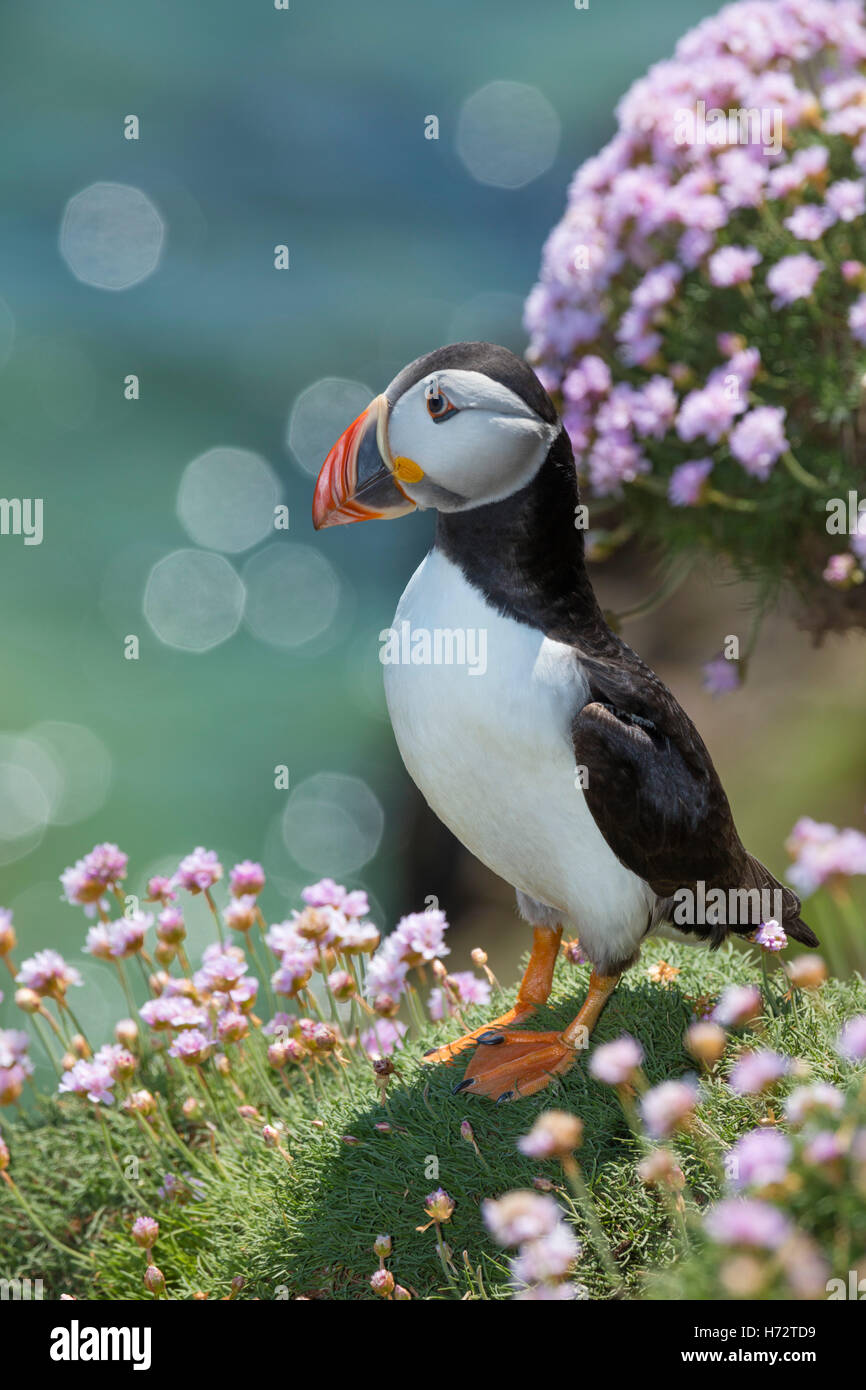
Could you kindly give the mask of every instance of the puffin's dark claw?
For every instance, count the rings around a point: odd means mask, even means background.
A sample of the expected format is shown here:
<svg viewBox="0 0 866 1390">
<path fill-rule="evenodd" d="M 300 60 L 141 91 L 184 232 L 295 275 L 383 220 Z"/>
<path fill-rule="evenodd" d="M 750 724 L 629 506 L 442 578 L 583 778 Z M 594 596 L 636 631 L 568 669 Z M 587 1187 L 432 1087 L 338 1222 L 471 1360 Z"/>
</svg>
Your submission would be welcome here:
<svg viewBox="0 0 866 1390">
<path fill-rule="evenodd" d="M 503 1103 L 513 1099 L 515 1095 L 515 1091 L 508 1091 L 499 1095 L 497 1099 L 497 1104 Z"/>
<path fill-rule="evenodd" d="M 424 1052 L 423 1056 L 427 1057 L 431 1056 L 440 1049 L 433 1047 L 435 1048 L 431 1048 Z"/>
<path fill-rule="evenodd" d="M 456 1084 L 452 1089 L 452 1094 L 458 1094 L 469 1087 L 475 1084 L 475 1077 L 469 1077 Z"/>
<path fill-rule="evenodd" d="M 493 1030 L 489 1030 L 477 1036 L 477 1043 L 484 1045 L 497 1045 L 503 1043 L 505 1039 L 503 1035 Z"/>
</svg>

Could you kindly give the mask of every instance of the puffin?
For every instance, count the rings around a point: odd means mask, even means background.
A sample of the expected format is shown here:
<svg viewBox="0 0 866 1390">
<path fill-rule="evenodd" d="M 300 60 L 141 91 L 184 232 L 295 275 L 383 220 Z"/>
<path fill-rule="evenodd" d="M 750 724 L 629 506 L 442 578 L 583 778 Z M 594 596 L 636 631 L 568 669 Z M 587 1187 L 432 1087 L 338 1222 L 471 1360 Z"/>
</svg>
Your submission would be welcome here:
<svg viewBox="0 0 866 1390">
<path fill-rule="evenodd" d="M 427 1062 L 451 1064 L 468 1048 L 475 1048 L 457 1090 L 503 1102 L 530 1096 L 575 1066 L 608 999 L 649 933 L 673 925 L 717 948 L 729 934 L 751 935 L 763 919 L 753 911 L 694 912 L 686 926 L 674 919 L 675 903 L 705 901 L 763 902 L 770 892 L 788 937 L 813 947 L 818 939 L 800 916 L 800 900 L 744 848 L 709 752 L 694 725 L 659 676 L 607 625 L 586 571 L 577 470 L 569 436 L 550 397 L 529 364 L 503 347 L 484 342 L 459 342 L 432 351 L 406 366 L 343 433 L 326 456 L 315 486 L 312 511 L 315 529 L 432 510 L 436 513 L 434 542 L 400 598 L 392 631 L 413 636 L 408 658 L 384 663 L 385 692 L 393 731 L 405 767 L 433 811 L 476 857 L 515 888 L 518 912 L 532 930 L 531 952 L 513 1009 L 426 1055 Z M 565 928 L 574 933 L 592 968 L 586 998 L 572 1022 L 559 1032 L 522 1027 L 547 1000 Z M 455 633 L 462 637 L 484 661 L 461 661 Z M 419 660 L 412 659 L 418 633 L 427 638 Z"/>
</svg>

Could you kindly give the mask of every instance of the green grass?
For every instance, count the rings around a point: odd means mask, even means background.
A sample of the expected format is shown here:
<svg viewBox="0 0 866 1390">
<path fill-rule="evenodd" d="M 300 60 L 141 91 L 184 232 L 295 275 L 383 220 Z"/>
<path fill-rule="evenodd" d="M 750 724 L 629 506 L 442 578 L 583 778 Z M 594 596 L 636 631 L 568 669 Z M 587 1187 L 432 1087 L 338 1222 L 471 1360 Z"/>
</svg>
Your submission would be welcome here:
<svg viewBox="0 0 866 1390">
<path fill-rule="evenodd" d="M 397 1281 L 421 1299 L 452 1298 L 483 1290 L 491 1298 L 509 1297 L 505 1254 L 492 1243 L 481 1222 L 480 1201 L 543 1178 L 553 1181 L 585 1245 L 577 1277 L 597 1299 L 612 1291 L 556 1164 L 530 1161 L 514 1147 L 540 1111 L 555 1106 L 582 1116 L 586 1134 L 579 1157 L 628 1296 L 717 1296 L 706 1261 L 697 1256 L 689 1295 L 682 1293 L 683 1261 L 657 1282 L 678 1252 L 665 1205 L 634 1173 L 641 1146 L 626 1125 L 615 1093 L 591 1079 L 583 1057 L 568 1075 L 531 1099 L 498 1106 L 451 1092 L 463 1066 L 427 1068 L 419 1064 L 422 1051 L 455 1035 L 455 1023 L 430 1026 L 399 1055 L 384 1109 L 368 1063 L 356 1059 L 345 1073 L 320 1069 L 314 1096 L 299 1079 L 277 1108 L 255 1073 L 237 1065 L 234 1077 L 262 1114 L 286 1124 L 291 1164 L 261 1141 L 259 1124 L 237 1118 L 238 1099 L 210 1072 L 210 1086 L 227 1122 L 216 1138 L 201 1124 L 191 1131 L 196 1170 L 178 1150 L 170 1160 L 126 1115 L 107 1113 L 114 1153 L 130 1178 L 126 1183 L 108 1156 L 100 1127 L 77 1099 L 49 1103 L 3 1127 L 12 1156 L 9 1172 L 45 1227 L 89 1260 L 79 1264 L 35 1230 L 7 1188 L 0 1188 L 0 1277 L 43 1278 L 47 1297 L 134 1299 L 143 1297 L 143 1257 L 128 1235 L 135 1215 L 154 1214 L 162 1227 L 155 1255 L 173 1298 L 225 1297 L 235 1275 L 246 1280 L 241 1298 L 373 1298 L 367 1280 L 378 1264 L 370 1246 L 380 1231 L 393 1237 L 393 1254 L 388 1263 Z M 657 941 L 624 979 L 596 1030 L 591 1046 L 629 1031 L 642 1042 L 650 1084 L 694 1070 L 681 1042 L 697 996 L 717 995 L 727 983 L 761 980 L 754 954 L 726 948 L 717 954 Z M 817 996 L 799 996 L 798 1011 L 762 1022 L 762 1043 L 804 1058 L 816 1079 L 842 1079 L 832 1043 L 844 1019 L 866 1008 L 866 985 L 859 979 L 828 982 Z M 712 1159 L 767 1114 L 767 1100 L 736 1097 L 722 1079 L 741 1041 L 734 1037 L 716 1075 L 705 1083 L 698 1137 L 677 1144 L 687 1179 L 699 1205 L 717 1196 L 719 1184 Z M 449 1287 L 436 1254 L 434 1230 L 425 1231 L 424 1196 L 441 1184 L 457 1202 L 452 1220 L 444 1229 L 457 1271 Z M 577 1011 L 589 971 L 559 962 L 551 1003 L 536 1026 L 563 1025 Z M 182 1206 L 157 1200 L 156 1191 L 166 1167 L 180 1173 L 186 1166 L 205 1177 L 202 1199 Z M 674 985 L 652 984 L 646 968 L 659 957 L 681 967 Z M 177 1102 L 159 1062 L 134 1084 L 149 1084 Z M 468 1118 L 482 1158 L 460 1133 Z M 472 1026 L 484 1021 L 477 1009 L 467 1016 Z"/>
</svg>

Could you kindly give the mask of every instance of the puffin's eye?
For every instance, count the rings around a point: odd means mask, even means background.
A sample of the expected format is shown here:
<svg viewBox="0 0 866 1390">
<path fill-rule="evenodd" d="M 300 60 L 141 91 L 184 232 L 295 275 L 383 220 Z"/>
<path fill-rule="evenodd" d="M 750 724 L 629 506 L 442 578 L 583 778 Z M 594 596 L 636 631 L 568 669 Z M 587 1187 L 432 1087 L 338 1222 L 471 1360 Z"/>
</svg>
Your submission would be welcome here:
<svg viewBox="0 0 866 1390">
<path fill-rule="evenodd" d="M 439 388 L 437 383 L 431 383 L 426 389 L 425 394 L 428 413 L 433 421 L 437 423 L 449 418 L 458 412 L 457 408 L 451 402 L 447 396 Z"/>
</svg>

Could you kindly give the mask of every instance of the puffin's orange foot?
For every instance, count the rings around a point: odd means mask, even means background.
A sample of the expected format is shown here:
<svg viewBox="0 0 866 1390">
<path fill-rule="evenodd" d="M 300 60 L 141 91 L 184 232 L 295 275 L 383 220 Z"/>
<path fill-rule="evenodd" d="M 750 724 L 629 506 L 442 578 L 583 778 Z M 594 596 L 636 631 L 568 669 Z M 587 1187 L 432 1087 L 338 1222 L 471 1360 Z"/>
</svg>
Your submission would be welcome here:
<svg viewBox="0 0 866 1390">
<path fill-rule="evenodd" d="M 425 1064 L 443 1063 L 451 1064 L 459 1053 L 475 1045 L 484 1034 L 494 1035 L 511 1024 L 525 1022 L 535 1010 L 530 1006 L 509 1010 L 504 1014 L 451 1042 L 429 1052 L 422 1059 Z"/>
<path fill-rule="evenodd" d="M 563 1074 L 573 1066 L 578 1054 L 563 1041 L 563 1035 L 557 1032 L 529 1031 L 496 1034 L 487 1029 L 489 1037 L 481 1039 L 478 1047 L 468 1066 L 464 1079 L 454 1088 L 456 1093 L 464 1090 L 469 1094 L 489 1097 L 499 1102 L 527 1097 L 547 1086 L 554 1076 Z"/>
</svg>

